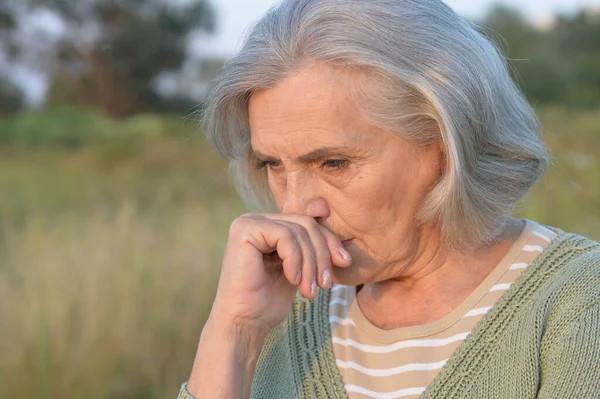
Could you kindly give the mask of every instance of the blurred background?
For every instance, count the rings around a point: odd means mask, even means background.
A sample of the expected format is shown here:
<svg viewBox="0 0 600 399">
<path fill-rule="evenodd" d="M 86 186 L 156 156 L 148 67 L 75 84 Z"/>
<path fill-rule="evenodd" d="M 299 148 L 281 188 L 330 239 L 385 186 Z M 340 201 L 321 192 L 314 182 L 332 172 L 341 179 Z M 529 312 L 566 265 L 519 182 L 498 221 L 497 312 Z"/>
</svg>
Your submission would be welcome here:
<svg viewBox="0 0 600 399">
<path fill-rule="evenodd" d="M 275 2 L 271 0 L 53 0 L 0 0 L 0 398 L 173 398 L 190 371 L 201 329 L 212 303 L 229 223 L 244 210 L 228 182 L 227 165 L 204 144 L 196 116 L 202 103 L 206 85 L 240 46 L 246 30 Z M 552 170 L 519 207 L 517 214 L 600 240 L 600 0 L 508 1 L 454 0 L 446 3 L 474 22 L 502 48 L 511 61 L 512 73 L 538 112 L 553 159 Z"/>
</svg>

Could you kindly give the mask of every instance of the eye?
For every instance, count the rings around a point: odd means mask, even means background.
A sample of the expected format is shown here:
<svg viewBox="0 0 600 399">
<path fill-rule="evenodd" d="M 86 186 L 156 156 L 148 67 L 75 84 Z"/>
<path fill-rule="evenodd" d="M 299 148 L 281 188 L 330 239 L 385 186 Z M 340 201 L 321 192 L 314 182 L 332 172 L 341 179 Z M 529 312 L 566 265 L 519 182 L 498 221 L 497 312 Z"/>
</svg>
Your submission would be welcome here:
<svg viewBox="0 0 600 399">
<path fill-rule="evenodd" d="M 330 159 L 323 161 L 323 162 L 320 167 L 320 168 L 325 169 L 325 168 L 332 169 L 341 169 L 347 166 L 348 166 L 349 162 L 348 160 L 340 159 Z"/>
<path fill-rule="evenodd" d="M 271 160 L 268 160 L 264 161 L 259 161 L 256 165 L 256 169 L 262 169 L 267 168 L 271 169 L 280 165 L 280 162 Z"/>
</svg>

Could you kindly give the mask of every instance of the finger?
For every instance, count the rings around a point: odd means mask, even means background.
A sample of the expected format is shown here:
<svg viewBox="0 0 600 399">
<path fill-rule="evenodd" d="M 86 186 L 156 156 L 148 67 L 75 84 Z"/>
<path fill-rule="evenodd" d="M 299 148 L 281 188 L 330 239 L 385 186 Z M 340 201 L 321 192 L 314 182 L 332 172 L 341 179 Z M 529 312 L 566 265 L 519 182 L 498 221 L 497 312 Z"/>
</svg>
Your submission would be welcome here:
<svg viewBox="0 0 600 399">
<path fill-rule="evenodd" d="M 303 225 L 284 220 L 272 220 L 276 223 L 282 224 L 288 227 L 294 234 L 302 252 L 302 270 L 301 281 L 299 285 L 300 292 L 307 298 L 315 298 L 317 293 L 317 262 L 316 251 L 309 233 Z"/>
<path fill-rule="evenodd" d="M 288 220 L 306 226 L 310 232 L 315 225 L 325 239 L 330 258 L 325 264 L 323 260 L 319 260 L 319 266 L 324 265 L 329 265 L 334 264 L 341 267 L 347 267 L 351 265 L 352 261 L 351 255 L 345 247 L 338 236 L 320 224 L 313 218 L 302 215 L 288 214 L 264 214 L 260 216 L 273 220 Z M 325 270 L 324 268 L 319 268 L 320 284 L 322 286 Z M 315 248 L 320 252 L 318 244 Z"/>
<path fill-rule="evenodd" d="M 313 220 L 313 222 L 308 224 L 306 228 L 314 247 L 317 267 L 317 275 L 316 279 L 318 284 L 321 288 L 327 289 L 331 288 L 332 284 L 331 261 L 332 257 L 325 238 L 323 230 L 323 227 Z"/>
<path fill-rule="evenodd" d="M 256 218 L 252 217 L 251 225 L 246 228 L 244 226 L 240 227 L 246 235 L 243 239 L 255 247 L 266 256 L 275 251 L 282 261 L 283 274 L 288 281 L 293 285 L 299 285 L 302 273 L 303 251 L 296 235 L 289 227 L 264 218 Z"/>
<path fill-rule="evenodd" d="M 327 245 L 328 251 L 331 255 L 331 263 L 341 267 L 347 267 L 351 265 L 352 261 L 351 255 L 345 247 L 339 237 L 333 233 L 323 226 L 319 225 L 322 234 Z"/>
</svg>

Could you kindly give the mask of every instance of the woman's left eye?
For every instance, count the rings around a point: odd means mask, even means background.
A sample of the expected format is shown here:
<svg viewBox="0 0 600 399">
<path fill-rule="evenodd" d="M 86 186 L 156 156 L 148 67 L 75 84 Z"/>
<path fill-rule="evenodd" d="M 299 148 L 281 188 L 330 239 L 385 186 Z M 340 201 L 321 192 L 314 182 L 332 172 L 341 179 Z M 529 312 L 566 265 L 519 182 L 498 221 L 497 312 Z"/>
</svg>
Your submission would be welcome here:
<svg viewBox="0 0 600 399">
<path fill-rule="evenodd" d="M 336 169 L 340 169 L 348 165 L 349 161 L 348 160 L 338 159 L 330 159 L 323 161 L 323 162 L 320 167 L 323 168 Z"/>
</svg>

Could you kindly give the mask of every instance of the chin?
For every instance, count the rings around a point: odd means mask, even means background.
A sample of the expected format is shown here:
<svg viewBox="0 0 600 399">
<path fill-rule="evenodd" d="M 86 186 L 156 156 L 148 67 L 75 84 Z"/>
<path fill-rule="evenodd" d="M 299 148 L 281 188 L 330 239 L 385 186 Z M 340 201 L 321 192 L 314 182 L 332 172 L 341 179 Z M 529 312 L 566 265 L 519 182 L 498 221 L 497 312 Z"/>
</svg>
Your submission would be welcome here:
<svg viewBox="0 0 600 399">
<path fill-rule="evenodd" d="M 364 284 L 368 282 L 370 276 L 366 272 L 365 268 L 361 268 L 360 263 L 356 262 L 358 263 L 354 263 L 348 267 L 343 267 L 333 266 L 332 272 L 333 276 L 333 282 L 337 284 L 354 286 Z"/>
<path fill-rule="evenodd" d="M 353 240 L 343 241 L 344 246 L 350 253 L 353 260 L 351 265 L 347 267 L 340 267 L 333 265 L 332 271 L 333 277 L 333 282 L 337 284 L 354 286 L 364 284 L 371 282 L 374 276 L 373 272 L 377 270 L 377 262 L 373 258 L 363 251 L 356 244 Z"/>
</svg>

